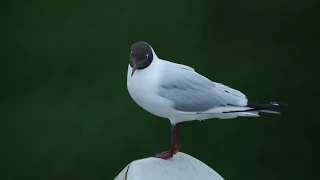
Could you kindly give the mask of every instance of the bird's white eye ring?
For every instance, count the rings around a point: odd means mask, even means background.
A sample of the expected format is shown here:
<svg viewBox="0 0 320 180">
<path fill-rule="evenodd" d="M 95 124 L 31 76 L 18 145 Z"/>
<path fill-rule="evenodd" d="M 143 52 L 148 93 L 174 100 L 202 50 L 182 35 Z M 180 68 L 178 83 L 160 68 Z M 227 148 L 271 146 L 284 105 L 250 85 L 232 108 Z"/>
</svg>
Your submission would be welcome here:
<svg viewBox="0 0 320 180">
<path fill-rule="evenodd" d="M 150 54 L 146 54 L 145 59 L 147 59 L 149 55 Z"/>
</svg>

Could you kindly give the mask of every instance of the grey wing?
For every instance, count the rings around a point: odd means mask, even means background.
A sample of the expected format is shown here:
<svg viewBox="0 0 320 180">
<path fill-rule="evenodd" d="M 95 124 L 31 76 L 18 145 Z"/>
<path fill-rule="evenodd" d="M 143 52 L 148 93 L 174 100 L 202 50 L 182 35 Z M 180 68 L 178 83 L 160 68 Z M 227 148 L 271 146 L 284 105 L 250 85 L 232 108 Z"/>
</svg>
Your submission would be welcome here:
<svg viewBox="0 0 320 180">
<path fill-rule="evenodd" d="M 163 71 L 162 74 L 164 78 L 161 79 L 159 86 L 158 93 L 160 96 L 173 102 L 174 106 L 173 108 L 179 111 L 188 112 L 201 112 L 209 110 L 217 107 L 226 106 L 247 106 L 247 99 L 244 94 L 234 89 L 228 87 L 222 84 L 213 82 L 199 74 L 194 71 L 178 68 L 170 68 Z"/>
</svg>

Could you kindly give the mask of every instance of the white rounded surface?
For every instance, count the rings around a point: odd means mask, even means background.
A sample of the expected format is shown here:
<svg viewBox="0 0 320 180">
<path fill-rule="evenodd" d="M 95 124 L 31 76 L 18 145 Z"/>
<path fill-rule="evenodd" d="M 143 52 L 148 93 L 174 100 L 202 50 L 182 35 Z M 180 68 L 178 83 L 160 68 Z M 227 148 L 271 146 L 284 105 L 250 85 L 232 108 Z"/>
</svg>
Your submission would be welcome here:
<svg viewBox="0 0 320 180">
<path fill-rule="evenodd" d="M 166 160 L 161 159 L 152 157 L 138 160 L 132 162 L 123 169 L 115 179 L 116 180 L 224 180 L 221 176 L 211 168 L 202 162 L 195 158 L 182 152 L 178 152 L 173 158 Z"/>
</svg>

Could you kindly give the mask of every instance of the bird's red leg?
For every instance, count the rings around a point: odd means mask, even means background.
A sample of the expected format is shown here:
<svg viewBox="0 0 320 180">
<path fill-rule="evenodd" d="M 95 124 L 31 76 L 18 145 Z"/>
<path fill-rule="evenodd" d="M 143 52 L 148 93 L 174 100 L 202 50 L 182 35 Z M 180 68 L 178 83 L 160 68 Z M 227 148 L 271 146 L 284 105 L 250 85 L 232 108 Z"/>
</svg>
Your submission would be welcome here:
<svg viewBox="0 0 320 180">
<path fill-rule="evenodd" d="M 175 140 L 174 153 L 175 155 L 178 151 L 179 153 L 180 145 L 179 140 L 180 128 L 180 124 L 176 124 L 175 127 Z"/>
<path fill-rule="evenodd" d="M 155 155 L 155 157 L 163 159 L 168 159 L 172 157 L 173 157 L 175 145 L 175 138 L 176 130 L 175 125 L 171 125 L 171 134 L 170 149 L 167 151 L 165 151 L 161 153 Z"/>
</svg>

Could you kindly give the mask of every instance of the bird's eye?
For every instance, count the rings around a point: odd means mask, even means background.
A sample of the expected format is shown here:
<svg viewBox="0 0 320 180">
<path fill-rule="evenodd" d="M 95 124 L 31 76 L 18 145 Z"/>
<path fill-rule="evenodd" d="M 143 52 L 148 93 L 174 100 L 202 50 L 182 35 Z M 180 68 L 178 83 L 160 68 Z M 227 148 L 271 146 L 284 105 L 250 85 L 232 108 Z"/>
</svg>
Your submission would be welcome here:
<svg viewBox="0 0 320 180">
<path fill-rule="evenodd" d="M 146 54 L 145 59 L 147 59 L 149 55 L 150 54 Z"/>
</svg>

